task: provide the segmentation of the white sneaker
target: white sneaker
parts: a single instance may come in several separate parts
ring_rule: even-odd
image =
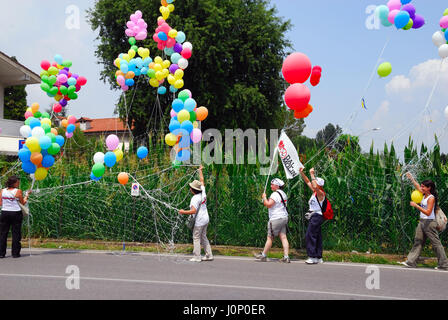
[[[398,263],[408,268],[414,268],[411,266],[405,261],[406,262],[400,262]]]
[[[195,257],[192,258],[188,261],[193,262],[201,262],[202,261],[201,258]]]
[[[207,257],[209,256],[206,256],[202,257],[201,261],[213,261],[214,260],[213,256]]]
[[[324,262],[322,258],[318,259],[317,260],[318,265],[319,264],[323,264]]]
[[[318,259],[314,258],[309,258],[304,262],[307,264],[316,264],[318,263]]]

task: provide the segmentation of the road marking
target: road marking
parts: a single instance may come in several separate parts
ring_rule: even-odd
[[[248,286],[226,285],[220,284],[198,283],[179,282],[167,281],[146,280],[132,279],[106,278],[90,277],[80,277],[80,281],[90,280],[91,281],[118,282],[146,284],[172,285],[205,287],[247,290],[270,291],[294,293],[301,293],[325,295],[330,295],[365,298],[393,300],[416,300],[403,297],[382,296],[351,293],[320,291],[306,290],[263,287]],[[0,274],[0,277],[32,278],[53,279],[66,279],[66,276],[41,275],[21,274]]]

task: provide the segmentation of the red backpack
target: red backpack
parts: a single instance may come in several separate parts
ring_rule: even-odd
[[[325,193],[324,192],[325,197],[322,207],[320,204],[317,197],[317,193],[315,193],[315,196],[318,203],[322,211],[322,213],[325,221],[326,220],[333,220],[334,216],[334,212],[331,205],[330,201],[327,198]]]

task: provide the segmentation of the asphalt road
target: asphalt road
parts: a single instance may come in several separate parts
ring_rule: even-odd
[[[0,299],[72,299],[183,300],[288,300],[353,299],[357,300],[384,299],[448,299],[448,272],[429,269],[408,269],[399,267],[379,265],[368,270],[369,265],[358,264],[328,263],[310,266],[301,261],[293,261],[289,264],[284,264],[277,261],[259,262],[249,258],[227,257],[215,257],[215,261],[198,263],[188,262],[189,257],[139,253],[51,250],[32,249],[31,254],[26,247],[22,252],[22,258],[14,259],[9,256],[0,260]],[[74,269],[67,270],[67,266],[76,266],[79,270],[79,290],[73,280]],[[375,275],[376,283],[370,279]],[[371,289],[367,289],[366,282],[370,285]]]

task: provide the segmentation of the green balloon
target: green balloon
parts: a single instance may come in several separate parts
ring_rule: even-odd
[[[447,29],[446,28],[442,28],[442,31],[445,32],[446,32]]]
[[[56,143],[56,137],[53,133],[49,132],[50,133],[46,133],[46,136],[50,138],[52,143]],[[51,127],[50,130],[51,132]]]
[[[388,62],[384,62],[386,63],[382,63],[378,68],[378,72],[377,70],[379,76],[382,77],[386,77],[390,75],[392,71],[392,65]]]
[[[41,118],[42,115],[40,111],[37,111],[32,115],[36,118]]]
[[[412,19],[410,19],[408,23],[403,29],[406,30],[410,30],[413,26],[414,23]]]
[[[44,131],[46,134],[51,133],[51,126],[46,123],[42,124],[41,126],[44,130]]]
[[[52,143],[51,147],[48,149],[48,153],[51,155],[55,155],[59,153],[60,152],[60,148],[59,144],[55,143]]]
[[[59,72],[58,68],[52,66],[52,68],[51,66],[48,70],[48,73],[51,75],[55,75],[59,73]]]
[[[53,85],[57,82],[57,77],[55,75],[51,75],[48,79],[48,83],[52,86]]]
[[[186,91],[181,91],[178,96],[178,98],[184,102],[191,97],[189,95]]]
[[[147,75],[149,76],[147,77],[154,78],[156,77],[156,71],[153,69],[149,69]]]
[[[58,94],[58,90],[59,91],[57,87],[52,87],[49,92],[50,94],[54,96]]]
[[[136,43],[136,39],[134,37],[130,37],[128,41],[131,46],[135,45]]]
[[[196,121],[197,117],[196,113],[195,111],[191,111],[190,114],[190,121],[192,122]]]
[[[448,14],[448,8],[446,9],[445,10],[443,16],[447,16]]]
[[[41,79],[43,76],[47,76],[48,78],[49,74],[47,71],[43,70],[40,74]]]
[[[41,78],[42,82],[49,83],[49,77],[47,75],[43,75]]]
[[[69,86],[68,89],[68,94],[71,94],[76,92],[76,87],[72,85],[73,86]]]
[[[64,61],[63,60],[62,66],[67,67],[65,68],[70,68],[72,65],[72,61],[68,60]]]
[[[105,171],[105,166],[101,163],[97,163],[93,166],[92,171],[93,175],[98,178],[102,177],[104,175]]]
[[[46,83],[42,82],[40,88],[41,86],[41,88],[43,91],[48,93],[50,90],[50,86]]]
[[[177,160],[176,159],[173,163],[173,168],[177,169],[180,168],[181,162]]]
[[[65,94],[66,96],[68,92],[68,88],[62,85],[61,84],[60,89],[61,94],[65,96]]]
[[[29,118],[25,120],[25,125],[29,125],[31,120],[33,117],[29,117]]]
[[[78,97],[77,93],[69,93],[68,96],[71,100],[76,100]]]
[[[41,117],[42,118],[50,119],[50,117],[49,113],[45,112],[42,112]]]
[[[138,46],[134,45],[130,48],[134,51],[137,52],[138,52]]]

